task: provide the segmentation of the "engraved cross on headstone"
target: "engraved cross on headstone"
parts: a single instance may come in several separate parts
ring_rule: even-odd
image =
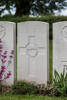
[[[26,54],[30,57],[36,57],[38,54],[40,49],[41,50],[45,49],[45,47],[38,46],[35,42],[37,42],[35,40],[35,36],[28,36],[28,43],[23,47],[19,47],[26,50]]]

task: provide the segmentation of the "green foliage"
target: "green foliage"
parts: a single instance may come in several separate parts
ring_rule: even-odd
[[[53,86],[57,89],[60,94],[60,95],[65,96],[67,96],[67,73],[65,76],[65,70],[64,68],[63,73],[59,74],[55,69],[55,73],[54,76],[55,76],[53,80]]]
[[[6,9],[9,13],[10,14],[11,14],[11,10],[10,12],[11,8],[12,4],[13,5],[11,1],[12,0],[0,0],[0,16]]]
[[[56,98],[58,97],[54,97],[42,96],[38,96],[30,95],[31,96],[27,95],[23,96],[25,95],[6,95],[8,96],[4,95],[0,95],[0,100],[67,100],[67,98],[63,97],[60,97]]]
[[[53,82],[51,85],[50,83],[46,86],[43,84],[34,84],[29,82],[21,81],[16,81],[14,85],[11,87],[2,87],[2,93],[4,93],[6,95],[12,94],[15,95],[28,95],[26,94],[31,95],[35,94],[34,95],[49,96],[57,96],[55,97],[63,96],[67,97],[67,75],[64,75],[64,71],[63,74],[62,72],[60,76],[56,70],[55,72],[55,76],[53,80]]]
[[[34,95],[32,94],[36,95],[49,96],[59,96],[59,93],[56,88],[55,88],[51,86],[47,86],[47,87],[43,84],[36,84],[36,85],[32,83],[23,81],[19,81],[15,82],[15,83],[10,90],[6,91],[5,94],[6,95],[13,94],[24,95],[28,95],[26,94],[30,95]],[[3,91],[3,93],[4,93],[4,92]]]
[[[66,0],[0,0],[0,7],[1,5],[0,11],[0,15],[5,11],[3,10],[7,10],[11,15],[11,10],[12,8],[16,8],[16,13],[15,14],[16,16],[29,15],[30,13],[31,10],[33,15],[34,15],[38,14],[37,13],[41,15],[42,14],[53,14],[54,12],[54,10],[59,10],[64,9],[64,5],[65,7],[64,2]]]
[[[12,88],[13,94],[37,94],[38,90],[37,86],[31,83],[22,81],[19,81],[15,82],[15,83]]]

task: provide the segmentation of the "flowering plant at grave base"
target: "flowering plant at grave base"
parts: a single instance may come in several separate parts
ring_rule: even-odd
[[[0,85],[1,83],[1,82],[9,78],[10,78],[11,74],[11,71],[7,69],[9,68],[7,67],[10,67],[10,65],[12,62],[13,57],[14,53],[14,50],[11,50],[10,55],[8,55],[8,51],[6,50],[4,50],[3,42],[0,38]]]

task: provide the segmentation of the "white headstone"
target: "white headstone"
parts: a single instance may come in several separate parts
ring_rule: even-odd
[[[48,50],[49,46],[48,47],[49,41],[49,24],[44,22],[35,21],[32,21],[28,22],[24,22],[18,23],[18,37],[17,35],[18,39],[18,61],[17,76],[18,80],[34,81],[33,82],[44,84],[42,83],[46,84],[48,80],[48,75],[49,71],[48,73],[49,60],[48,56],[49,54]]]
[[[67,71],[67,20],[66,22],[64,21],[62,22],[58,22],[53,24],[53,73],[55,69],[57,71],[60,73],[63,72],[64,68],[65,70],[65,74]]]
[[[15,34],[16,33],[16,27],[15,27],[16,26],[15,23],[12,22],[7,22],[7,21],[0,21],[0,38],[2,41],[5,48],[4,48],[4,52],[6,50],[8,51],[8,53],[11,52],[11,50],[14,50],[15,53],[15,47],[16,47],[16,39],[15,38],[16,38],[16,34]],[[15,59],[13,57],[12,64],[10,66],[8,65],[7,70],[9,70],[5,72],[6,74],[5,75],[8,74],[6,72],[11,71],[11,75],[10,78],[3,82],[4,85],[13,85],[14,82],[14,76],[15,76],[14,70],[15,71],[15,68],[16,67],[15,64],[16,62],[15,62]],[[7,60],[8,60],[8,57]],[[6,62],[6,63],[8,63]],[[9,56],[9,55],[8,55]],[[7,64],[6,65],[7,65]]]

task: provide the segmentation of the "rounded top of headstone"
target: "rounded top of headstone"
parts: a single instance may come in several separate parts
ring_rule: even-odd
[[[23,21],[25,22],[20,22],[17,24],[28,23],[40,23],[45,24],[49,24],[49,23],[41,21]]]
[[[57,22],[53,23],[53,25],[62,24],[62,25],[66,23],[67,23],[67,21],[60,21],[62,22]]]
[[[14,22],[6,21],[0,21],[1,25],[2,23],[6,24],[5,23],[16,24]]]

